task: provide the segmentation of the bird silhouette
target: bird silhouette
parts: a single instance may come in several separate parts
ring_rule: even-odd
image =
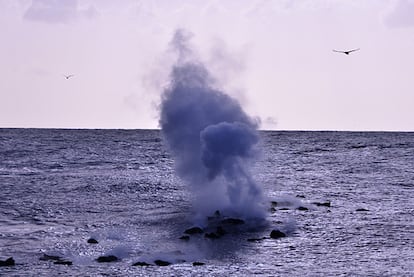
[[[66,78],[64,79],[68,79],[74,76],[73,74],[69,75],[62,75]]]
[[[360,48],[358,48],[356,49],[344,51],[333,50],[334,52],[343,53],[347,55],[348,55],[352,52],[360,50]]]

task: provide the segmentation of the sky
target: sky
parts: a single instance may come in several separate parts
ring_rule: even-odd
[[[184,29],[192,34],[192,47],[215,79],[215,85],[238,100],[249,115],[261,121],[261,130],[336,130],[359,131],[414,131],[414,0],[229,0],[146,0],[0,0],[0,127],[51,128],[88,128],[149,129],[159,128],[159,106],[161,93],[168,84],[168,76],[175,59],[169,43],[177,29]],[[357,49],[361,49],[348,55],[331,51]],[[67,80],[64,75],[75,75]]]

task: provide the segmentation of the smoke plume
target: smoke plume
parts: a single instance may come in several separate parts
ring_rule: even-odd
[[[238,101],[232,98],[214,87],[214,80],[206,68],[195,56],[189,42],[192,35],[183,30],[177,30],[171,43],[173,48],[177,53],[178,58],[170,74],[170,84],[163,93],[161,103],[160,125],[164,139],[175,160],[177,174],[190,188],[194,194],[194,205],[197,215],[204,218],[218,210],[224,215],[247,219],[264,217],[265,213],[262,204],[262,191],[252,178],[249,167],[257,152],[256,146],[259,140],[257,129],[257,123],[244,112]]]

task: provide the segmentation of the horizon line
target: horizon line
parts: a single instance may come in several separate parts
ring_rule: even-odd
[[[413,133],[414,130],[360,130],[338,129],[280,129],[258,129],[258,131],[265,132],[375,132],[377,133],[382,132],[393,133],[391,132],[402,133]],[[23,129],[46,130],[103,130],[110,130],[131,131],[143,130],[154,131],[161,131],[161,128],[104,128],[82,127],[0,127],[0,130],[5,129]]]

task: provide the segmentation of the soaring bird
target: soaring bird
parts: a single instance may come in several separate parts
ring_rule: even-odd
[[[68,79],[74,76],[73,74],[69,75],[62,75],[67,79]]]
[[[344,51],[333,50],[334,52],[343,53],[347,55],[348,55],[352,52],[360,50],[360,48],[358,48],[356,49]]]

